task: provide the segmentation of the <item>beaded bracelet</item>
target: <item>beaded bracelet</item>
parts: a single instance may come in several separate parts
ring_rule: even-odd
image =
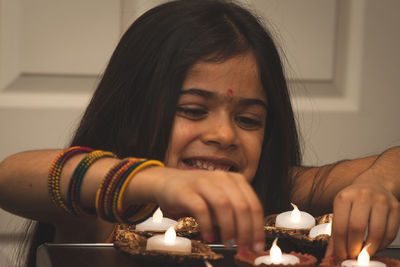
[[[146,167],[158,165],[159,166],[165,166],[161,162],[153,160],[149,160],[133,158],[123,160],[111,168],[105,177],[98,190],[96,196],[96,211],[100,217],[108,221],[134,224],[145,219],[157,209],[157,204],[137,205],[133,205],[124,210],[122,208],[122,196],[126,189],[127,185],[136,173]]]
[[[72,176],[69,184],[67,198],[67,202],[68,206],[75,216],[86,214],[95,214],[95,212],[89,210],[85,210],[81,205],[80,200],[80,189],[84,176],[91,165],[97,160],[106,157],[110,157],[115,158],[117,157],[114,153],[100,150],[96,150],[86,155],[81,161],[76,168]]]
[[[49,171],[48,178],[48,189],[51,201],[57,206],[61,208],[69,214],[73,214],[72,210],[67,206],[62,197],[60,187],[60,183],[61,173],[64,165],[68,159],[75,155],[79,153],[83,153],[92,152],[93,149],[86,147],[75,146],[67,149],[60,153],[56,158],[51,167]]]

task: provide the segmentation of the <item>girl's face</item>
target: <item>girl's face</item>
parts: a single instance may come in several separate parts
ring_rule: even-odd
[[[261,84],[255,58],[251,52],[231,58],[222,63],[201,61],[195,64],[189,71],[183,85],[173,125],[171,138],[165,160],[167,166],[183,169],[202,169],[232,171],[241,173],[251,182],[257,170],[263,142],[267,112],[267,99]]]

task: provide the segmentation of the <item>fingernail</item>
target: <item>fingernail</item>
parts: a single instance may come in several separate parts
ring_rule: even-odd
[[[265,247],[263,242],[259,242],[255,244],[254,243],[253,249],[255,252],[259,252],[264,251]]]
[[[214,236],[212,235],[207,235],[205,238],[206,241],[210,243],[214,241]]]
[[[232,247],[236,244],[235,243],[233,239],[231,239],[227,241],[226,244],[227,246],[231,248]]]
[[[247,254],[249,250],[249,248],[248,247],[244,247],[240,249],[239,254],[243,255],[243,256],[247,255]]]

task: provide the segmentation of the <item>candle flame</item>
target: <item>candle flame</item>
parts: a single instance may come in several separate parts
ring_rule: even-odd
[[[163,218],[163,214],[160,208],[158,208],[154,213],[152,218],[153,220],[153,222],[157,223],[161,223]]]
[[[370,242],[369,244],[365,246],[359,254],[357,258],[358,265],[361,266],[368,266],[370,261],[370,257],[368,251],[367,253],[367,249],[371,244]]]
[[[174,226],[170,226],[166,232],[165,233],[164,239],[165,243],[169,244],[173,244],[175,241],[176,237],[176,233],[174,229]]]
[[[298,208],[295,204],[291,203],[291,204],[293,207],[294,208],[292,212],[291,213],[291,221],[297,223],[299,223],[300,222],[301,214]]]
[[[278,238],[274,238],[276,239],[274,240],[271,248],[270,251],[271,260],[273,264],[280,264],[282,261],[282,252],[278,245],[277,247],[277,242]]]

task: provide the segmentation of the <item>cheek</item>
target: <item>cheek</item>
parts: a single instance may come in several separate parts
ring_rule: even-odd
[[[261,154],[263,142],[263,135],[259,135],[255,137],[257,138],[251,138],[253,139],[247,138],[247,144],[246,148],[248,163],[248,167],[246,172],[246,176],[249,181],[252,181],[257,171]],[[253,140],[252,142],[248,142],[249,140]]]
[[[177,117],[174,122],[171,133],[171,135],[166,155],[164,162],[167,166],[177,166],[179,158],[183,151],[186,145],[189,143],[191,131],[191,128],[184,123],[182,123],[182,119]]]

